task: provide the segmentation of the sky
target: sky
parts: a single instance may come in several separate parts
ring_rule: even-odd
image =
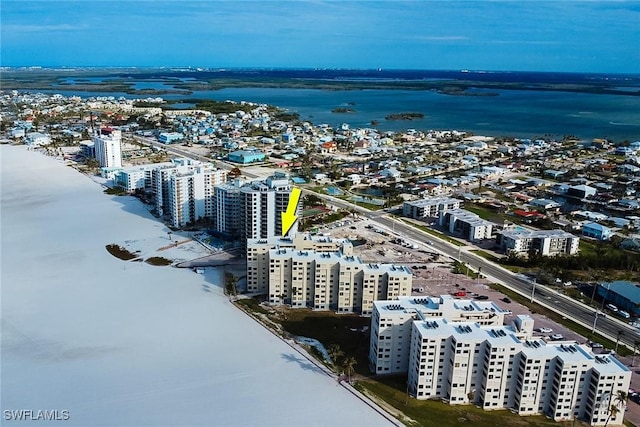
[[[168,66],[231,68],[235,67],[490,70],[626,73],[640,73],[640,1],[500,1],[462,0],[440,1],[419,0],[409,1],[223,1],[128,1],[110,0],[50,1],[2,0],[0,8],[0,66]]]

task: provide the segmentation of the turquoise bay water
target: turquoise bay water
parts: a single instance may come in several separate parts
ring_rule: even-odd
[[[496,96],[456,96],[440,94],[434,91],[404,90],[341,90],[333,91],[310,89],[266,88],[230,88],[213,91],[196,91],[191,95],[162,95],[166,99],[202,98],[220,100],[249,101],[276,105],[299,113],[302,119],[318,124],[325,123],[334,126],[347,123],[354,127],[370,127],[372,121],[378,121],[375,127],[381,130],[401,130],[411,128],[420,130],[439,129],[457,129],[483,135],[525,137],[575,135],[581,138],[609,138],[617,142],[627,140],[640,140],[640,97],[632,96],[529,90],[491,90]],[[384,119],[389,113],[418,112],[425,114],[423,119],[407,121],[389,121]],[[49,91],[68,95],[93,96],[138,97],[122,93],[69,92]],[[159,82],[146,82],[135,87],[166,89],[166,84]],[[331,113],[332,109],[340,106],[355,109],[355,113]],[[484,90],[478,89],[474,93],[479,93]]]

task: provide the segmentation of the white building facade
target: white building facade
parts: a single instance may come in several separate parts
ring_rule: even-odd
[[[249,291],[260,292],[266,288],[270,304],[289,304],[293,307],[309,307],[319,310],[332,310],[344,313],[360,313],[364,315],[371,314],[374,300],[381,299],[393,299],[411,294],[412,275],[410,270],[404,266],[384,264],[366,264],[352,254],[353,246],[349,241],[336,241],[329,238],[315,238],[302,234],[298,234],[292,239],[252,239],[247,242],[247,278]]]
[[[452,235],[459,235],[472,242],[477,242],[489,239],[491,238],[494,224],[481,218],[476,214],[462,209],[452,209],[448,210],[440,210],[439,225],[446,228]]]
[[[121,131],[110,128],[102,128],[97,131],[93,138],[95,159],[99,162],[100,167],[117,168],[122,167],[121,144]]]
[[[225,182],[227,177],[227,171],[215,168],[212,164],[200,164],[185,170],[177,170],[175,174],[171,175],[169,183],[169,216],[174,227],[184,227],[205,218],[214,218],[215,209],[214,196],[214,187]]]
[[[449,197],[432,197],[413,201],[408,201],[403,203],[403,216],[415,219],[421,219],[439,216],[441,212],[453,209],[459,209],[463,202],[457,199]]]
[[[516,228],[512,229],[505,229],[497,234],[496,241],[500,249],[506,253],[527,254],[531,250],[536,251],[543,256],[550,256],[566,254],[573,255],[578,252],[580,238],[562,230],[530,230],[522,228]]]
[[[532,336],[533,320],[528,316],[518,316],[511,326],[501,325],[504,312],[473,306],[474,301],[460,300],[440,306],[447,298],[440,301],[432,298],[402,298],[398,301],[377,301],[374,305],[371,330],[370,366],[375,373],[407,373],[408,392],[418,399],[441,399],[451,404],[475,404],[486,410],[509,409],[521,415],[545,414],[557,421],[581,420],[593,425],[622,424],[626,400],[616,399],[620,392],[627,392],[631,377],[631,371],[611,355],[595,355],[589,347],[570,341],[548,341]],[[484,324],[464,319],[458,313],[496,313],[496,316],[482,318]],[[612,404],[619,410],[615,415],[610,411]]]
[[[282,236],[282,221],[281,214],[286,211],[292,188],[291,182],[288,175],[284,173],[277,173],[262,182],[254,182],[241,187],[242,219],[242,226],[243,238],[250,239],[262,239]],[[296,207],[296,215],[300,216],[302,209],[302,204],[298,203]],[[298,225],[296,220],[289,233],[296,233]]]

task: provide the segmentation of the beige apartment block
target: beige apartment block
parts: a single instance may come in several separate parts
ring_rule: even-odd
[[[289,304],[293,307],[309,307],[320,310],[334,310],[338,312],[351,313],[371,314],[374,299],[393,299],[411,294],[412,275],[408,267],[385,264],[366,264],[353,254],[353,246],[348,240],[337,240],[324,236],[311,236],[304,234],[296,234],[292,239],[249,239],[247,245],[247,276],[249,292],[267,292],[270,304]]]
[[[626,401],[617,401],[618,392],[627,392],[630,383],[631,371],[611,355],[595,355],[588,346],[571,341],[547,341],[541,338],[532,337],[533,321],[529,316],[517,316],[512,325],[503,325],[499,311],[493,306],[497,315],[484,324],[463,319],[457,314],[460,307],[468,306],[469,300],[445,304],[441,311],[436,298],[427,298],[417,301],[413,298],[401,298],[400,301],[376,301],[372,315],[370,361],[372,371],[381,374],[407,372],[408,392],[418,399],[440,399],[452,404],[475,404],[486,410],[509,409],[521,415],[534,415],[543,414],[557,421],[580,420],[594,426],[622,423]],[[609,420],[611,405],[617,405],[619,412]],[[486,306],[471,307],[475,312],[485,312]],[[442,314],[438,317],[431,315],[439,310]]]

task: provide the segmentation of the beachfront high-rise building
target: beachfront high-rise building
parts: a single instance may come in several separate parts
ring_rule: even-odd
[[[227,180],[227,171],[215,168],[212,164],[186,159],[174,159],[171,164],[163,164],[152,170],[151,177],[151,186],[154,191],[156,212],[159,216],[167,215],[171,224],[175,227],[180,228],[204,218],[213,218],[215,213],[214,192],[215,186],[222,184]]]
[[[243,223],[241,188],[246,182],[238,177],[231,182],[215,186],[214,191],[214,197],[215,209],[213,221],[213,226],[215,230],[227,236],[239,237],[243,234],[242,227]]]
[[[153,188],[153,171],[162,167],[169,167],[175,164],[168,162],[164,162],[162,163],[158,163],[134,166],[125,168],[115,173],[115,183],[130,193],[140,190],[152,192]]]
[[[226,181],[227,171],[215,168],[212,164],[199,164],[192,167],[180,168],[170,177],[169,186],[169,213],[173,227],[183,227],[205,218],[213,218],[215,210],[214,195],[214,187]]]
[[[106,127],[98,130],[93,138],[95,159],[99,162],[100,167],[115,168],[122,167],[121,146],[121,131]]]
[[[490,301],[456,300],[449,296],[438,298],[402,298],[398,301],[375,301],[372,318],[369,361],[371,370],[379,374],[407,373],[408,392],[418,399],[441,399],[452,404],[475,404],[486,410],[509,409],[521,415],[545,414],[557,421],[582,420],[592,425],[616,424],[622,422],[626,401],[617,399],[619,392],[627,392],[632,372],[611,355],[595,355],[589,347],[570,341],[551,341],[533,336],[533,319],[525,315],[516,316],[512,325],[506,326],[502,324],[506,312]],[[610,409],[614,404],[620,412],[613,414]]]
[[[251,239],[247,240],[247,279],[249,292],[268,293],[269,303],[280,304],[287,303],[294,307],[309,307],[319,310],[335,310],[336,312],[370,314],[375,299],[393,299],[411,294],[412,274],[408,268],[404,266],[386,264],[366,264],[353,254],[353,245],[347,240],[335,240],[325,236],[312,236],[304,234],[297,234],[292,238]]]
[[[241,187],[242,221],[241,227],[243,239],[260,239],[282,236],[282,222],[281,213],[286,211],[292,187],[289,177],[286,173],[277,172],[264,181],[254,182]],[[296,215],[300,215],[302,208],[299,202],[296,208]],[[297,222],[290,228],[290,233],[295,233],[297,229]]]

